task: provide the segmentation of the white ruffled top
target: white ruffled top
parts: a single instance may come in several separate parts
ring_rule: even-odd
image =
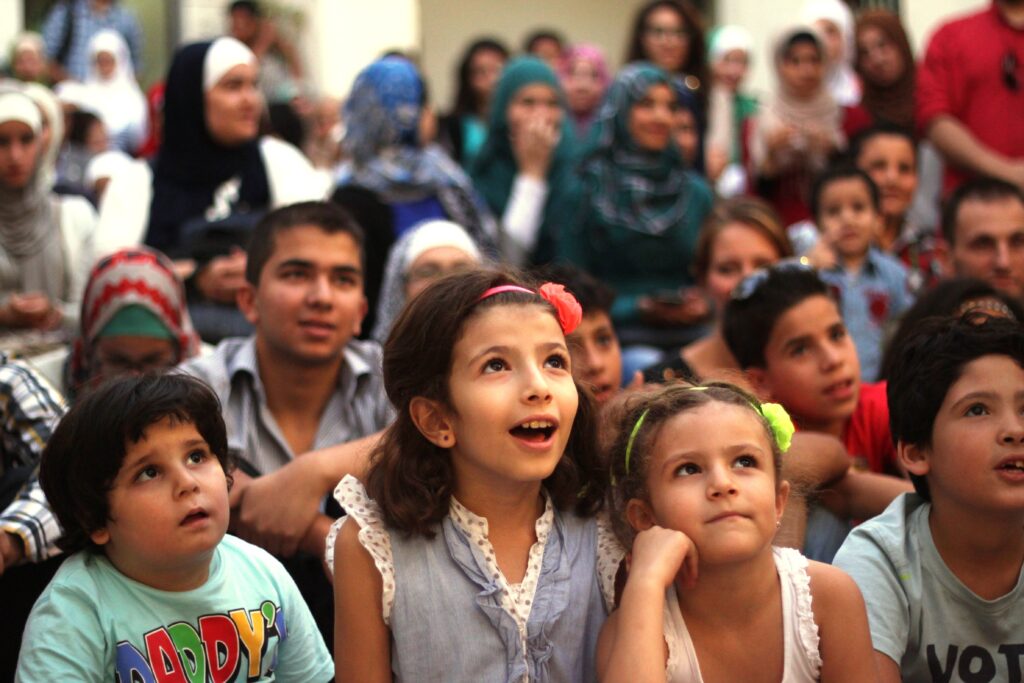
[[[784,669],[783,680],[787,683],[815,683],[819,681],[822,662],[819,649],[819,635],[813,612],[807,559],[796,549],[775,547],[773,551],[776,567],[779,574],[782,598],[784,649]],[[675,589],[673,584],[667,589],[664,611],[664,635],[668,650],[668,660],[666,666],[666,679],[668,683],[703,683],[695,650],[681,614]]]

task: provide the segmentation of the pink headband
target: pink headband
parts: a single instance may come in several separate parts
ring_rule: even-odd
[[[488,289],[477,298],[478,302],[500,293],[517,292],[540,296],[550,303],[556,310],[560,325],[565,335],[571,334],[578,326],[582,319],[582,308],[576,299],[563,285],[551,282],[542,284],[538,292],[516,285],[500,285]]]

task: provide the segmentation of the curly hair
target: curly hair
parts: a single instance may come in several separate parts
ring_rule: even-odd
[[[740,387],[726,382],[712,382],[704,384],[692,384],[676,382],[651,391],[634,394],[619,405],[617,414],[610,416],[615,422],[615,437],[608,442],[605,459],[609,466],[611,482],[608,492],[608,503],[613,529],[626,548],[631,547],[636,534],[626,517],[626,507],[631,499],[650,501],[647,480],[653,448],[662,426],[674,416],[716,402],[744,407],[750,410],[763,426],[771,448],[776,485],[781,483],[781,452],[771,428],[761,412],[758,399]]]
[[[411,302],[396,322],[384,346],[383,369],[385,389],[398,414],[371,455],[371,465],[366,480],[366,491],[379,505],[386,524],[409,535],[422,535],[432,539],[438,525],[447,514],[454,485],[454,470],[449,450],[433,444],[420,432],[409,410],[413,398],[422,397],[452,408],[448,384],[453,362],[453,350],[471,320],[482,311],[501,305],[536,305],[557,318],[556,309],[538,294],[516,291],[499,293],[480,300],[481,294],[494,286],[513,285],[537,291],[532,282],[510,271],[483,269],[451,275],[432,284]],[[579,404],[564,455],[543,483],[557,509],[574,509],[581,517],[595,514],[604,503],[604,470],[598,459],[595,410],[589,393],[576,382]]]

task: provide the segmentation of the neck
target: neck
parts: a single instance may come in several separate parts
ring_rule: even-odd
[[[273,351],[261,336],[256,337],[256,353],[257,365],[269,409],[276,417],[279,412],[308,414],[314,412],[319,416],[336,387],[344,356],[340,352],[337,358],[321,364],[302,364]]]
[[[903,215],[891,215],[885,217],[884,226],[878,237],[878,244],[881,249],[887,251],[900,234],[902,230],[904,219]]]
[[[778,577],[770,544],[755,557],[747,561],[717,566],[709,566],[703,562],[699,564],[697,584],[691,588],[685,588],[678,581],[676,585],[680,610],[685,620],[692,618],[708,623],[731,624],[759,611],[769,604],[779,589]]]
[[[1024,28],[1024,1],[1018,0],[997,0],[996,7],[1005,20],[1013,27],[1019,29]]]
[[[839,259],[842,264],[844,270],[851,273],[858,273],[862,268],[867,258],[867,253],[855,255],[840,255]]]
[[[1017,511],[998,516],[987,513],[982,514],[939,502],[930,508],[929,525],[935,546],[946,565],[967,587],[984,599],[994,599],[1011,591],[1017,583],[1024,558],[1024,514]]]
[[[460,474],[456,467],[456,483],[454,493],[456,498],[462,505],[475,514],[488,520],[488,527],[491,535],[500,534],[503,530],[528,528],[532,529],[537,519],[543,513],[544,503],[541,493],[541,482],[512,482],[506,481],[488,482],[480,481],[465,473]]]

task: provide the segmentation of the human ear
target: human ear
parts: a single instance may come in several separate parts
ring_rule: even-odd
[[[786,480],[782,480],[779,484],[777,488],[775,504],[777,526],[781,524],[786,505],[791,488],[790,483]]]
[[[359,314],[354,322],[352,333],[354,337],[358,337],[361,332],[362,327],[362,323],[368,311],[368,303],[364,294],[361,298]]]
[[[652,510],[647,502],[636,498],[632,498],[627,502],[625,513],[627,521],[634,530],[638,532],[649,529],[655,525],[656,521]]]
[[[443,406],[437,401],[418,396],[413,398],[409,407],[410,416],[419,431],[428,441],[441,448],[449,448],[455,445],[456,437],[447,412]]]
[[[754,393],[762,400],[773,400],[770,380],[767,371],[763,368],[751,366],[745,369],[744,373],[754,389]]]
[[[110,541],[110,534],[106,527],[92,531],[89,536],[93,543],[99,546],[102,546],[106,544]]]
[[[242,287],[236,293],[236,304],[238,308],[243,314],[247,321],[255,326],[258,323],[259,317],[257,308],[255,304],[255,288],[250,282],[246,281]]]
[[[925,476],[930,470],[929,454],[928,449],[916,444],[912,444],[906,443],[901,440],[896,443],[897,460],[908,473],[920,476]]]

